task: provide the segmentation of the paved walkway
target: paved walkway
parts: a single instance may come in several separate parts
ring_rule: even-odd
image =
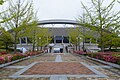
[[[120,80],[120,70],[114,68],[107,65],[102,64],[91,60],[87,59],[84,57],[77,56],[69,53],[67,54],[56,54],[48,53],[41,56],[36,57],[25,60],[21,62],[19,62],[15,64],[8,66],[4,68],[0,69],[0,80]]]

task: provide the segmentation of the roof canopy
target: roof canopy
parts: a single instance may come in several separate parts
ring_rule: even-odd
[[[43,20],[38,22],[38,25],[51,24],[66,24],[79,25],[79,22],[74,20],[70,20],[58,19],[52,19],[50,20]]]

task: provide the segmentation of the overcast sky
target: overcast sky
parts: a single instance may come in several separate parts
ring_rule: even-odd
[[[90,0],[32,0],[34,1],[34,7],[36,11],[37,9],[38,13],[38,18],[39,20],[54,19],[64,19],[75,20],[75,18],[77,18],[81,13],[82,15],[82,8],[81,1],[87,6],[90,6]],[[120,11],[120,5],[116,4],[115,9],[116,10],[118,10],[119,9]],[[105,0],[104,3],[105,5],[109,3],[109,2],[113,0]]]
[[[37,16],[39,20],[43,20],[54,19],[62,19],[75,20],[75,18],[76,18],[80,15],[82,14],[82,8],[81,1],[87,6],[90,6],[90,2],[91,0],[33,0],[34,4],[34,10],[37,11]],[[117,3],[114,9],[115,10],[120,10],[120,5],[118,4]],[[113,0],[104,0],[104,3],[105,5],[112,1]],[[3,3],[5,4],[3,5],[4,7],[1,6],[0,7],[1,8],[3,8],[8,5],[7,3]]]

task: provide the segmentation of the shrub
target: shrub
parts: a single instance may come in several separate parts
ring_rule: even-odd
[[[0,52],[0,56],[1,55],[7,54],[7,52]]]
[[[0,57],[0,64],[5,63],[5,58],[4,57]]]
[[[100,52],[96,53],[91,53],[87,54],[88,56],[98,59],[103,60],[109,62],[120,64],[120,53],[112,52]]]
[[[43,52],[29,52],[25,54],[15,53],[17,54],[7,54],[3,52],[1,53],[5,55],[0,55],[0,64],[6,63],[9,62],[20,59],[25,57],[30,56],[36,55],[41,53]]]
[[[12,55],[9,55],[5,56],[5,62],[11,62],[13,57]]]
[[[79,54],[85,55],[87,53],[83,51],[73,51],[74,53]]]

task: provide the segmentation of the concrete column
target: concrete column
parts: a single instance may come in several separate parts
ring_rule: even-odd
[[[27,37],[25,37],[26,43],[27,44],[28,44]]]
[[[92,40],[90,37],[90,45]]]
[[[54,43],[56,43],[55,36],[54,37]]]
[[[62,42],[63,44],[63,40],[64,38],[62,34],[62,36]]]
[[[70,43],[70,36],[69,38],[69,45]]]

